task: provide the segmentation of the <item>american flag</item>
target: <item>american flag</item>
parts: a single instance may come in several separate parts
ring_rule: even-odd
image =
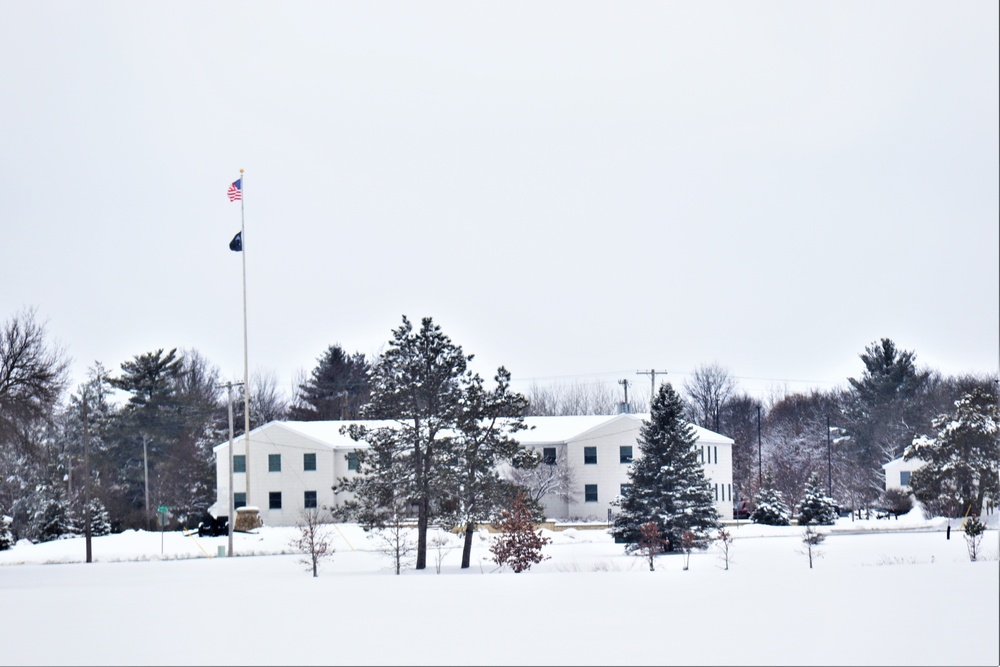
[[[230,201],[236,201],[242,199],[241,187],[241,179],[236,179],[230,186],[227,193]]]

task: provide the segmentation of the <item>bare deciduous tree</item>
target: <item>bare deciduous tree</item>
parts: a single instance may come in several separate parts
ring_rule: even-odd
[[[391,559],[396,575],[400,575],[403,569],[412,565],[417,548],[417,544],[413,540],[414,527],[405,520],[402,501],[398,501],[392,513],[381,527],[373,528],[369,537],[376,545],[378,551]]]
[[[319,564],[322,560],[332,557],[334,550],[331,544],[332,538],[327,529],[329,520],[325,512],[317,509],[304,509],[301,514],[301,520],[298,524],[300,533],[291,541],[290,545],[304,555],[299,561],[307,566],[311,571],[313,577],[318,577]]]
[[[575,491],[576,486],[575,476],[564,451],[558,451],[553,461],[545,461],[533,468],[510,468],[507,474],[508,480],[525,489],[527,495],[535,504],[542,505],[545,497],[551,495],[566,503],[575,502],[577,495]]]
[[[45,324],[37,322],[35,308],[30,308],[17,313],[0,327],[0,445],[11,444],[18,447],[27,445],[24,436],[32,424],[49,420],[55,405],[66,386],[69,361],[61,348],[49,344],[46,340]]]
[[[685,530],[681,535],[681,542],[680,546],[684,556],[683,570],[689,570],[690,556],[696,543],[696,536],[692,530]]]
[[[803,534],[803,543],[805,547],[804,553],[808,555],[810,569],[812,569],[814,557],[817,558],[822,556],[822,552],[817,549],[817,546],[825,540],[826,534],[818,531],[812,524],[806,524]]]
[[[653,520],[640,525],[640,536],[637,544],[636,553],[640,554],[647,559],[650,571],[655,571],[654,562],[655,556],[665,552],[669,548],[670,540],[663,536],[660,532],[659,526]]]
[[[730,554],[732,545],[734,540],[733,535],[723,527],[719,529],[718,536],[719,549],[722,553],[722,558],[724,562],[724,569],[727,570],[732,559]]]
[[[530,404],[525,414],[532,416],[602,415],[617,414],[619,401],[616,387],[603,383],[584,383],[576,382],[571,384],[553,385],[544,388],[534,383],[526,394]]]
[[[693,421],[704,427],[720,431],[722,410],[738,387],[729,370],[716,363],[699,366],[683,385]]]

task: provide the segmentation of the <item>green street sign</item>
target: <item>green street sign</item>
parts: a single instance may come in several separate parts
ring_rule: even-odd
[[[167,506],[159,506],[158,508],[158,512],[163,513],[167,513],[169,509]]]

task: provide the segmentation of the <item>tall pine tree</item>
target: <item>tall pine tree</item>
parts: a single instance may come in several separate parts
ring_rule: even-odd
[[[459,456],[455,435],[464,396],[473,376],[466,366],[471,359],[429,317],[423,318],[419,331],[404,315],[402,325],[394,331],[388,349],[372,368],[370,401],[362,409],[364,419],[396,420],[398,427],[370,427],[359,424],[351,424],[348,431],[354,441],[368,442],[369,447],[358,452],[358,476],[345,481],[343,488],[356,494],[351,508],[360,521],[380,527],[393,516],[393,507],[415,508],[418,539],[415,569],[426,569],[427,531],[431,521],[448,514],[450,508],[445,505],[455,490],[449,487],[449,467]]]
[[[470,568],[471,552],[476,524],[491,520],[497,512],[510,507],[513,500],[524,490],[501,477],[497,467],[503,462],[523,469],[538,466],[541,460],[531,452],[524,449],[514,437],[515,433],[526,428],[522,415],[529,402],[524,396],[510,389],[510,372],[501,366],[495,377],[496,387],[488,391],[477,373],[465,389],[457,424],[456,450],[457,458],[447,473],[453,476],[448,486],[452,491],[453,501],[445,506],[454,507],[454,513],[448,522],[464,529],[464,542],[461,568]],[[525,506],[540,512],[539,508],[526,497],[519,501]]]
[[[863,477],[858,491],[865,506],[869,506],[880,494],[883,486],[881,465],[901,455],[915,436],[930,373],[916,369],[914,352],[899,349],[891,339],[884,338],[866,347],[865,352],[859,355],[866,368],[860,379],[848,378],[851,389],[846,410],[847,428],[852,446],[851,461]]]
[[[165,354],[162,348],[154,352],[137,355],[132,360],[121,363],[122,374],[109,380],[111,385],[130,394],[128,401],[119,415],[112,454],[117,465],[116,478],[109,486],[115,497],[110,510],[123,519],[123,526],[129,528],[153,528],[153,508],[166,499],[160,484],[161,467],[165,467],[175,452],[184,427],[184,415],[178,389],[180,379],[185,372],[183,361],[174,348]],[[148,468],[148,488],[145,480]]]
[[[338,345],[331,345],[319,359],[308,380],[299,386],[295,404],[289,410],[289,419],[305,421],[359,419],[362,404],[367,402],[370,391],[368,376],[369,366],[361,352],[350,356]]]
[[[638,442],[639,454],[634,460],[628,474],[630,483],[628,492],[616,504],[622,509],[615,518],[612,533],[618,541],[625,542],[627,553],[635,552],[642,540],[641,526],[648,522],[656,522],[661,537],[669,540],[670,551],[681,548],[684,531],[691,531],[694,540],[692,546],[703,550],[711,543],[713,532],[719,527],[719,517],[713,503],[713,496],[694,447],[696,436],[693,427],[682,419],[684,403],[668,382],[661,386],[652,403],[650,420],[643,424]]]

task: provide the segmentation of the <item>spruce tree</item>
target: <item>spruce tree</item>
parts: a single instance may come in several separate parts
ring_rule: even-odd
[[[617,541],[626,543],[626,553],[634,553],[642,540],[641,526],[648,522],[656,522],[661,537],[669,541],[668,550],[681,549],[684,531],[692,532],[693,548],[704,549],[712,542],[712,533],[719,527],[719,517],[713,503],[712,493],[694,447],[696,436],[693,427],[682,419],[684,403],[668,382],[661,386],[651,405],[650,420],[643,423],[638,441],[638,455],[634,460],[628,474],[630,484],[628,493],[615,503],[621,510],[614,520],[612,533]]]
[[[749,515],[752,522],[765,525],[786,526],[790,524],[790,512],[784,500],[782,493],[775,488],[773,478],[769,473],[764,478],[761,486],[754,498],[755,510]]]
[[[804,498],[799,508],[799,525],[817,524],[822,525],[833,525],[838,517],[834,501],[826,495],[817,474],[813,472],[807,481],[804,493]]]
[[[0,514],[0,551],[10,549],[15,543],[14,537],[10,529],[12,521],[11,517]]]
[[[307,382],[299,385],[295,404],[289,410],[289,419],[305,421],[326,420],[350,420],[359,418],[361,406],[368,401],[370,390],[368,375],[370,367],[361,352],[350,356],[338,345],[331,345],[319,359]]]

